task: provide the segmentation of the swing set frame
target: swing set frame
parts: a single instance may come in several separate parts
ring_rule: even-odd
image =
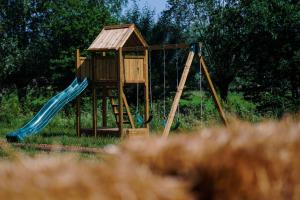
[[[214,86],[209,73],[204,59],[202,53],[202,43],[194,43],[189,46],[190,49],[189,54],[184,67],[179,84],[177,88],[176,94],[174,98],[170,112],[168,116],[168,119],[163,133],[163,137],[168,137],[172,124],[174,120],[175,114],[179,104],[180,99],[190,71],[192,63],[195,58],[200,60],[199,61],[199,65],[200,71],[202,71],[208,83],[209,88],[215,104],[219,113],[221,119],[225,126],[227,126],[227,120]],[[187,45],[170,45],[166,46],[168,49],[181,48],[187,48]],[[156,47],[155,47],[155,49],[160,49]]]
[[[209,90],[212,96],[222,122],[227,127],[228,122],[224,111],[211,78],[207,67],[206,63],[202,54],[202,50],[203,44],[200,42],[197,43],[192,43],[191,45],[183,44],[173,44],[153,45],[148,47],[149,54],[151,54],[151,51],[155,51],[181,49],[190,49],[181,77],[171,108],[170,112],[169,112],[166,124],[162,135],[165,139],[169,135],[171,128],[179,103],[185,85],[191,68],[192,63],[194,59],[199,59],[199,66],[200,70],[204,76],[208,84]],[[138,50],[142,50],[146,47],[138,47],[130,48],[132,47],[127,47],[122,50],[127,51]]]

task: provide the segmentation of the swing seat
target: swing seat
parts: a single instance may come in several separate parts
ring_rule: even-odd
[[[172,132],[173,131],[176,130],[180,127],[180,123],[181,124],[179,120],[177,120],[174,126],[171,127]],[[161,121],[162,126],[165,127],[167,122],[167,120],[165,119]]]
[[[165,127],[167,122],[167,121],[168,120],[164,119],[159,123],[164,127]]]
[[[143,118],[140,114],[136,114],[135,117],[136,124],[139,126],[142,126],[143,124]]]
[[[147,124],[151,122],[153,118],[153,115],[150,115],[148,119],[148,120],[145,121],[144,124]]]
[[[137,125],[140,126],[144,126],[142,125],[147,124],[151,122],[153,118],[153,115],[150,115],[148,119],[149,120],[144,121],[142,116],[140,114],[136,114],[135,119]]]
[[[177,130],[180,126],[181,124],[179,120],[178,119],[174,126],[171,127],[171,129],[172,131]]]

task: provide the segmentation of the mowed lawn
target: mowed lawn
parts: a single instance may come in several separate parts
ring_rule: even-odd
[[[37,134],[26,138],[22,143],[27,144],[56,144],[69,146],[92,147],[101,148],[107,145],[116,144],[120,143],[120,138],[116,137],[85,137],[87,136],[77,137],[76,133],[74,121],[73,119],[66,119],[65,126],[63,122],[62,118],[59,116],[54,118],[54,120],[43,130]],[[0,122],[0,138],[2,141],[6,141],[6,134],[10,132],[14,131],[22,127],[25,123],[31,119],[29,118],[20,118],[16,117],[11,123]],[[17,147],[12,147],[18,151],[19,150],[26,153],[35,154],[40,152],[33,148],[28,147],[21,149]]]

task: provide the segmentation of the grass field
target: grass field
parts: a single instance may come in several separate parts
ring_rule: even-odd
[[[92,147],[103,147],[110,144],[116,144],[120,142],[120,139],[116,137],[84,137],[86,136],[81,137],[77,137],[74,125],[72,127],[71,123],[75,120],[69,119],[63,126],[64,120],[61,114],[56,117],[53,120],[44,130],[37,134],[33,136],[26,138],[22,143],[29,144],[56,144],[69,146]],[[8,133],[16,130],[24,125],[31,117],[20,117],[20,118],[13,119],[14,123],[0,123],[0,140],[6,140],[5,136]],[[23,152],[30,155],[34,155],[41,152],[40,151],[30,147],[24,148],[15,148],[15,150]],[[0,153],[0,157],[4,155]],[[56,122],[61,121],[58,123]]]
[[[73,104],[68,104],[62,111],[57,114],[46,127],[46,128],[36,135],[27,138],[22,143],[29,144],[57,144],[70,146],[91,147],[103,147],[110,144],[119,144],[120,138],[98,137],[84,137],[77,138],[75,130],[75,116]],[[195,128],[213,126],[220,123],[219,116],[212,100],[208,94],[196,92],[186,92],[180,102],[180,114],[175,116],[174,123],[180,122],[180,126],[177,130],[173,130],[171,134],[175,134],[183,132],[187,133],[191,131]],[[0,139],[5,140],[5,135],[20,128],[29,121],[48,99],[42,96],[38,98],[27,96],[23,103],[20,103],[15,93],[2,97],[1,101],[0,110]],[[255,105],[244,100],[241,94],[233,93],[229,95],[228,101],[223,103],[228,115],[232,113],[239,118],[249,121],[255,122],[261,120],[260,116],[256,112]],[[168,116],[168,111],[172,102],[172,98],[166,100],[166,113],[163,112],[163,102],[159,101],[154,103],[150,111],[153,118],[150,124],[151,134],[161,133],[164,127],[164,115]],[[82,119],[81,123],[82,127],[92,127],[91,104],[89,98],[83,98],[82,109]],[[116,127],[115,120],[109,105],[108,108],[108,127]],[[27,148],[21,151],[33,155],[38,153],[37,149]],[[98,125],[101,126],[101,114],[99,108],[98,119]],[[200,106],[202,98],[203,112],[200,112]],[[142,114],[142,104],[139,110]],[[100,109],[101,104],[97,105]]]

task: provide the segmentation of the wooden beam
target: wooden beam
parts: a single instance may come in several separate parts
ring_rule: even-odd
[[[95,55],[93,55],[93,64],[92,69],[93,75],[92,79],[93,83],[92,84],[92,104],[93,120],[93,130],[95,138],[97,135],[97,98],[96,94],[95,77]]]
[[[151,51],[158,50],[162,50],[166,49],[164,50],[180,49],[186,49],[190,48],[190,45],[189,45],[182,43],[180,44],[167,44],[157,45],[153,45],[149,46],[149,50]]]
[[[116,29],[129,28],[134,26],[134,24],[120,24],[118,25],[114,25],[104,26],[104,28],[105,30]]]
[[[169,113],[167,122],[163,133],[163,137],[168,137],[171,127],[179,102],[180,99],[186,82],[191,66],[195,53],[191,50],[189,53],[184,69],[181,77],[180,82],[178,86],[176,94],[172,105],[170,113]]]
[[[123,70],[124,72],[123,65],[123,59],[122,48],[120,48],[118,52],[118,66],[119,68],[118,73],[119,83],[118,88],[118,92],[119,110],[119,129],[121,137],[122,138],[124,138],[123,127],[123,102],[122,98],[123,90],[124,78],[123,74],[124,76]]]
[[[198,56],[200,60],[200,67],[201,69],[204,73],[204,75],[208,83],[211,94],[213,96],[214,102],[216,106],[222,121],[226,127],[228,125],[227,120],[225,114],[223,110],[220,102],[215,89],[212,81],[209,74],[207,67],[203,58],[200,54]]]
[[[107,97],[108,95],[106,87],[103,91],[102,98],[102,127],[107,127]]]
[[[134,26],[134,32],[142,44],[143,46],[147,47],[148,45],[146,41],[143,37],[142,35],[135,25]]]
[[[123,91],[122,97],[125,107],[127,113],[129,118],[130,123],[132,128],[135,128],[135,126],[134,122],[133,117],[130,111],[130,107],[129,106],[125,95]]]
[[[169,50],[182,49],[186,49],[190,48],[190,45],[189,45],[182,43],[180,44],[167,44],[155,45],[151,45],[148,47],[139,46],[133,47],[123,47],[123,51],[142,51],[147,50],[151,51],[164,50],[162,49]]]

